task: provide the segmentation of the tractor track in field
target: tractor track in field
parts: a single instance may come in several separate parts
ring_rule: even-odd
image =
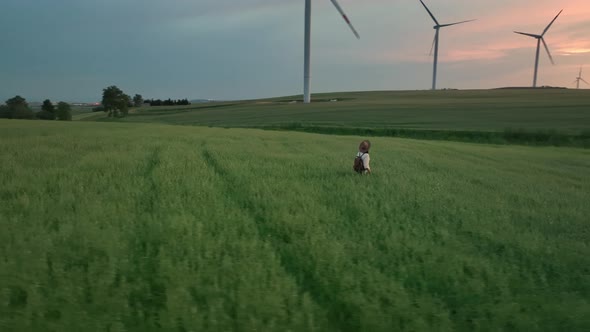
[[[264,241],[268,241],[277,255],[283,270],[293,278],[302,294],[307,293],[315,303],[325,309],[328,314],[329,322],[335,331],[356,331],[360,329],[360,323],[357,317],[358,308],[340,299],[337,294],[327,291],[322,285],[313,272],[305,268],[304,260],[311,259],[308,255],[304,255],[285,249],[285,245],[297,240],[291,235],[273,228],[269,221],[257,208],[256,204],[247,197],[251,197],[249,188],[240,185],[228,171],[221,166],[215,157],[205,146],[204,141],[202,156],[206,163],[222,180],[222,185],[232,201],[236,204],[254,221],[258,235]],[[238,196],[235,192],[246,193]]]
[[[153,173],[160,163],[160,148],[156,146],[150,153],[146,161],[146,166],[143,172],[143,176],[148,183],[149,189],[146,191],[145,196],[141,201],[145,203],[146,212],[153,214],[155,210],[155,205],[158,200],[159,196],[156,183],[153,177]]]
[[[134,281],[127,300],[130,306],[137,315],[134,319],[136,324],[148,324],[158,327],[162,326],[160,313],[167,310],[167,296],[166,283],[161,271],[158,259],[162,243],[152,231],[144,226],[145,218],[153,218],[158,211],[158,204],[160,200],[160,192],[153,173],[161,163],[161,146],[155,146],[148,153],[141,175],[146,184],[146,189],[139,201],[138,209],[149,216],[142,216],[133,226],[135,236],[130,237],[129,242],[132,270],[134,274],[124,276]]]

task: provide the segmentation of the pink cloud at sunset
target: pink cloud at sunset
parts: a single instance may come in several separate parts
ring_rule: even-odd
[[[516,1],[512,4],[496,5],[491,6],[478,3],[462,5],[460,15],[455,13],[451,19],[446,19],[449,10],[444,8],[458,1],[450,1],[444,4],[440,1],[426,1],[441,23],[473,18],[477,21],[457,26],[441,29],[440,63],[450,62],[500,59],[519,49],[530,49],[533,53],[537,43],[534,39],[513,33],[513,31],[522,31],[539,35],[563,7],[564,11],[546,34],[545,38],[554,56],[590,53],[590,0],[571,0],[558,3],[551,1]],[[435,30],[430,29],[432,22],[425,12],[412,22],[408,30],[413,31],[408,37],[413,40],[400,47],[384,49],[377,54],[368,54],[367,59],[381,63],[390,63],[399,61],[432,62],[432,58],[428,55]],[[420,3],[416,0],[416,6],[421,10]]]

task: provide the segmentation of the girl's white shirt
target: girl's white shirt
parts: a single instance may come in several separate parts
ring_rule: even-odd
[[[364,167],[366,170],[370,170],[370,157],[369,153],[365,153],[363,154],[362,152],[358,152],[357,155],[357,157],[361,157],[361,158],[363,162]]]

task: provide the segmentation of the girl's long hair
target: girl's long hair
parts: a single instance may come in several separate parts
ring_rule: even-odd
[[[359,151],[362,153],[368,153],[370,149],[371,145],[370,141],[369,140],[365,140],[361,142],[359,146]]]

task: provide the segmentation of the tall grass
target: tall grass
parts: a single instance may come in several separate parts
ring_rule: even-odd
[[[350,169],[359,137],[249,130],[155,125],[0,121],[0,144],[0,331],[80,330],[87,331],[208,330],[317,331],[548,330],[584,331],[590,328],[589,281],[590,252],[587,217],[590,213],[590,151],[581,149],[534,148],[381,138],[372,138],[372,176],[356,176]]]

